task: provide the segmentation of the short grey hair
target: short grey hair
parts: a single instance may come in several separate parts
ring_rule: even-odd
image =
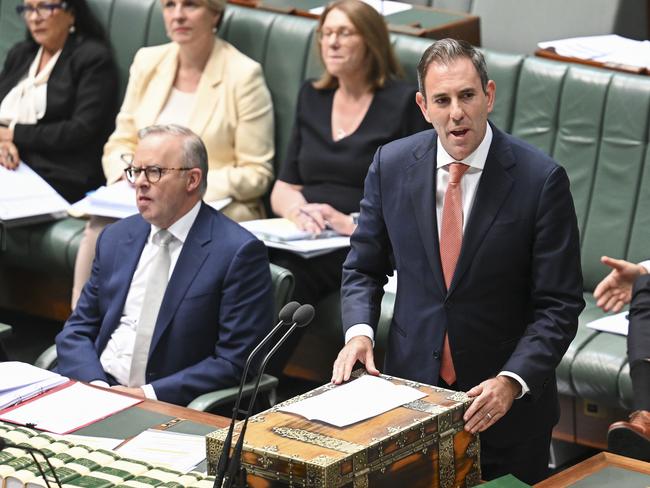
[[[457,40],[449,38],[444,38],[435,42],[425,50],[417,66],[417,71],[419,91],[422,93],[426,101],[425,82],[426,74],[431,64],[436,63],[447,65],[460,58],[466,58],[470,60],[478,73],[483,91],[487,93],[488,76],[486,63],[483,54],[477,49],[469,43],[463,40]]]
[[[154,125],[146,127],[138,131],[138,138],[141,140],[153,135],[170,135],[183,138],[182,166],[201,169],[201,179],[199,189],[202,196],[206,194],[207,186],[208,160],[207,150],[201,138],[188,128],[175,124],[169,124],[167,125]]]

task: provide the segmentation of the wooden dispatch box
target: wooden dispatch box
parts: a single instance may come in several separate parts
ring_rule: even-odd
[[[385,379],[417,388],[428,396],[370,419],[342,428],[279,411],[280,407],[324,392],[335,386],[328,384],[287,401],[252,417],[247,428],[242,462],[247,471],[249,487],[270,488],[289,486],[330,488],[339,487],[428,487],[451,488],[476,486],[480,483],[479,438],[464,431],[463,415],[470,402],[466,394],[383,375]],[[214,474],[227,432],[226,428],[207,435],[208,473]],[[358,377],[366,372],[355,372],[354,376]]]

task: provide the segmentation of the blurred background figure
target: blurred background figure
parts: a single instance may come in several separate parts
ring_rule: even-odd
[[[628,356],[633,393],[633,411],[628,421],[624,420],[613,423],[608,430],[608,449],[614,453],[650,462],[650,276],[647,272],[650,268],[650,261],[645,261],[638,264],[605,256],[600,260],[613,270],[599,283],[594,292],[594,296],[597,300],[597,305],[606,311],[619,312],[625,305],[630,304],[627,342]]]
[[[24,161],[70,202],[78,201],[90,190],[102,184],[104,180],[100,161],[103,145],[113,129],[117,103],[117,70],[102,27],[92,14],[84,0],[49,1],[26,0],[15,8],[27,26],[27,39],[13,46],[7,56],[0,77],[0,165],[12,169],[17,168],[20,161]]]
[[[234,200],[222,212],[236,221],[263,218],[264,212],[261,197],[267,190],[273,178],[272,161],[274,154],[273,112],[271,98],[260,66],[228,43],[215,36],[226,6],[226,0],[161,0],[166,33],[172,42],[164,45],[139,49],[134,59],[124,100],[116,121],[116,127],[105,146],[102,162],[108,185],[123,178],[124,163],[121,158],[123,154],[134,153],[138,130],[153,124],[177,124],[187,127],[200,136],[207,148],[209,160],[208,185],[204,200],[211,201],[230,197]],[[98,233],[112,220],[94,217],[88,222],[76,260],[72,302],[73,308],[89,276]]]
[[[320,17],[317,30],[319,53],[325,70],[319,80],[308,80],[300,89],[294,126],[287,155],[271,194],[273,212],[292,221],[300,228],[318,234],[327,227],[349,236],[356,227],[354,214],[359,211],[365,177],[377,146],[428,128],[415,102],[416,87],[400,80],[403,72],[392,50],[384,18],[371,7],[359,0],[337,0],[329,4]],[[316,303],[318,299],[340,287],[342,264],[348,251],[347,247],[319,257],[304,259],[294,254],[275,249],[270,250],[271,261],[292,271],[296,279],[294,299],[302,303]],[[299,340],[299,334],[294,334],[277,358],[287,360],[291,350]],[[273,369],[276,374],[283,365],[275,364]]]

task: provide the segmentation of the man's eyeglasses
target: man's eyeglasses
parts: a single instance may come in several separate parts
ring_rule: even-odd
[[[136,167],[132,165],[133,159],[133,154],[122,154],[121,159],[128,165],[124,170],[126,178],[130,183],[135,183],[141,173],[144,172],[146,180],[151,184],[159,182],[164,174],[169,171],[185,171],[194,169],[190,167],[170,168],[164,168],[157,166]]]
[[[53,14],[56,9],[68,10],[68,5],[66,1],[58,3],[40,3],[35,6],[25,4],[16,6],[16,10],[17,14],[21,16],[25,19],[28,19],[34,11],[39,18],[49,18]]]

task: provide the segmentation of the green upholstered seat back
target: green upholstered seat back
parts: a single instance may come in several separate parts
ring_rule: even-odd
[[[23,1],[21,0],[0,0],[0,71],[7,52],[16,41],[22,39],[26,31],[24,21],[15,13],[15,7]]]
[[[274,107],[275,139],[276,153],[274,163],[276,174],[284,159],[293,121],[298,90],[305,77],[310,48],[316,23],[313,19],[276,14],[254,9],[229,5],[227,9],[226,25],[221,26],[220,35],[242,52],[262,65],[267,85],[272,96]]]

